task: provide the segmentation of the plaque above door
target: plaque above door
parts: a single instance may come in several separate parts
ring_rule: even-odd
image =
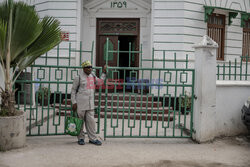
[[[138,36],[139,34],[139,19],[129,18],[110,18],[105,19],[97,19],[97,35],[134,35]]]

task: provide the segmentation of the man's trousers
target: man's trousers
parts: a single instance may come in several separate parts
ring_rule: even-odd
[[[85,135],[83,129],[84,129],[84,125],[85,125],[87,134],[88,134],[89,140],[95,140],[97,139],[96,135],[95,126],[94,114],[94,110],[78,110],[78,114],[79,118],[84,120],[84,122],[81,129],[80,134],[77,136],[79,141],[79,139],[85,139]]]

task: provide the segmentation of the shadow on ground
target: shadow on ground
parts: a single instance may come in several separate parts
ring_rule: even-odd
[[[167,160],[163,160],[152,164],[148,164],[134,165],[129,165],[115,166],[118,167],[249,167],[250,165],[250,163],[245,165],[246,166],[238,166],[219,163],[209,162],[203,162],[185,161],[175,161]]]

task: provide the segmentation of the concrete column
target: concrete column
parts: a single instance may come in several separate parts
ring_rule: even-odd
[[[202,41],[198,45],[194,46],[195,50],[195,94],[197,98],[194,102],[194,130],[193,139],[200,143],[203,142],[209,141],[214,139],[215,134],[216,106],[216,56],[217,52],[218,44],[206,35],[205,34]]]

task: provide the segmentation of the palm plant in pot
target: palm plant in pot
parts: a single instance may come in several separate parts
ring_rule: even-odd
[[[25,144],[25,138],[26,134],[24,113],[22,111],[18,111],[15,106],[15,90],[13,90],[13,84],[22,71],[33,63],[38,57],[52,49],[61,42],[61,31],[59,27],[59,23],[56,19],[47,16],[40,20],[38,15],[34,8],[23,2],[15,2],[12,0],[6,0],[0,4],[0,61],[3,73],[4,83],[4,88],[0,88],[1,97],[0,114],[0,150],[6,150],[23,147]]]

